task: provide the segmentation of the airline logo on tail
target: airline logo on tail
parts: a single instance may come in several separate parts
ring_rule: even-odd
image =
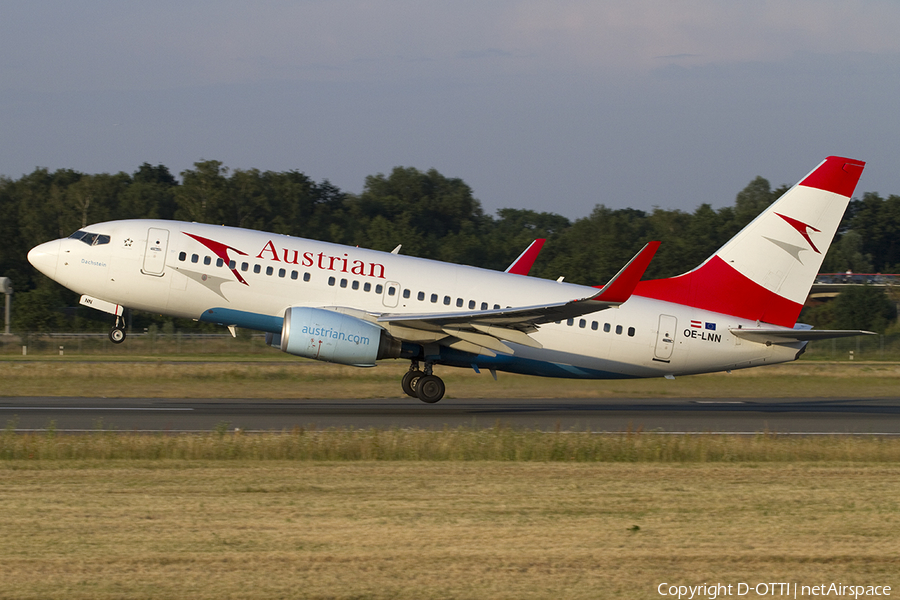
[[[798,220],[776,212],[775,214],[783,219],[801,234],[815,252],[821,254],[821,253],[810,238],[809,233],[810,230],[820,234],[820,230]]]
[[[696,269],[673,278],[640,282],[635,294],[710,311],[785,327],[793,327],[828,248],[838,228],[848,202],[855,189],[865,162],[833,156],[827,159]],[[802,260],[800,252],[808,252]],[[803,242],[796,238],[796,233],[802,237]],[[786,241],[792,238],[797,244]]]

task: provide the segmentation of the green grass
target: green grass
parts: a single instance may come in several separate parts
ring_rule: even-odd
[[[319,461],[492,461],[515,462],[708,463],[826,461],[870,463],[900,463],[900,439],[889,437],[819,436],[802,437],[761,434],[753,436],[721,435],[668,435],[652,433],[595,434],[583,432],[546,432],[498,427],[491,429],[456,428],[438,431],[416,430],[339,430],[309,431],[298,429],[288,432],[252,434],[225,431],[224,427],[206,434],[142,434],[99,431],[91,434],[58,435],[54,432],[16,434],[12,423],[0,437],[0,461],[51,461],[132,460]]]
[[[581,463],[481,461],[262,461],[246,460],[0,461],[0,510],[3,520],[0,548],[0,599],[269,599],[273,598],[360,599],[658,599],[657,586],[664,582],[679,584],[791,581],[809,585],[831,582],[895,586],[900,585],[900,469],[894,464],[812,462],[670,463]]]

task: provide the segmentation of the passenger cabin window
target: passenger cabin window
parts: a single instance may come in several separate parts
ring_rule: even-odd
[[[369,282],[365,283],[363,287],[363,291],[368,292],[372,291],[371,290],[371,283],[367,283]]]
[[[633,327],[629,327],[627,331],[627,335],[630,337],[634,337],[635,333],[635,328]]]
[[[500,309],[500,305],[498,304],[494,304],[493,307],[494,310],[498,310]]]
[[[247,262],[243,262],[241,266],[241,271],[245,272],[249,269],[249,265]]]
[[[430,299],[431,303],[437,303],[438,299],[438,295],[436,294],[431,294],[431,298]]]
[[[186,253],[184,252],[180,252],[179,255],[178,260],[183,262],[184,261],[186,260]]]
[[[383,290],[383,286],[381,284],[377,284],[375,287],[375,293],[378,294],[382,294]]]
[[[203,264],[206,265],[210,265],[211,263],[211,257],[207,256],[205,256],[203,260]]]
[[[406,299],[410,298],[411,293],[409,289],[405,289],[403,292],[403,298]]]
[[[236,263],[234,260],[230,260],[229,263],[228,268],[232,270],[234,270],[236,267]]]
[[[607,333],[609,333],[611,327],[609,323],[605,323],[603,327],[603,331]]]
[[[306,272],[308,273],[304,273],[303,280],[305,282],[309,282],[310,280],[310,273]]]
[[[417,293],[417,300],[420,301],[424,301],[425,299],[425,293],[421,291]]]
[[[396,294],[396,290],[395,286],[388,286],[388,294],[389,296],[393,296]]]
[[[586,320],[584,319],[580,319],[579,322],[579,327],[581,328],[585,328],[586,326]]]
[[[191,262],[194,263],[198,263],[199,259],[199,257],[197,254],[193,254],[191,257]]]
[[[451,302],[451,300],[450,296],[444,296],[443,303],[444,305],[448,305],[449,306]]]
[[[475,309],[476,303],[474,300],[470,300],[468,304],[468,308],[471,309]]]
[[[340,283],[340,287],[342,288],[346,288],[348,284],[348,280],[346,279],[341,279]]]
[[[623,329],[624,328],[620,325],[617,325],[616,328],[615,333],[620,335],[622,333]]]
[[[268,266],[266,270],[266,275],[270,276],[272,275],[274,271],[273,267],[269,266]]]
[[[253,267],[253,271],[255,274],[259,274],[261,271],[261,267],[259,264],[255,264]]]
[[[574,324],[574,320],[575,319],[571,318],[567,320],[566,323],[568,326],[572,326]]]
[[[458,307],[462,307],[464,302],[462,298],[457,298],[456,302],[456,306]]]
[[[355,280],[354,280],[351,285],[351,288],[354,290],[359,290],[360,284],[359,286],[359,281]]]
[[[294,270],[294,271],[291,272],[291,279],[293,280],[297,280],[299,275],[298,272]]]
[[[328,282],[327,282],[329,286],[334,286],[336,281],[335,276],[334,278],[333,276],[328,278]]]
[[[488,305],[486,302],[482,302],[480,308],[482,310],[488,310]]]
[[[284,278],[286,275],[286,271],[284,268],[280,268],[278,274],[278,275],[280,278]]]
[[[221,258],[217,258],[216,265],[216,267],[222,267],[224,264],[224,260]]]
[[[591,329],[595,331],[598,330],[598,322],[594,321],[592,321],[591,325]]]

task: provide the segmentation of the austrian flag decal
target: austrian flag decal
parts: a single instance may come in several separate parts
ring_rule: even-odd
[[[683,337],[701,340],[706,342],[721,343],[722,339],[722,334],[716,333],[716,323],[696,320],[690,320],[690,327],[683,330]]]

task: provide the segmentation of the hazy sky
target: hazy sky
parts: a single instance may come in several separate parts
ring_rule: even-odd
[[[0,5],[0,173],[15,179],[39,166],[90,172],[133,172],[143,162],[166,165],[176,174],[202,159],[218,159],[231,168],[302,171],[317,181],[327,179],[347,191],[360,192],[366,176],[404,165],[463,179],[490,213],[501,207],[528,208],[582,218],[598,203],[613,207],[694,209],[703,202],[725,207],[754,176],[763,175],[775,186],[794,183],[830,154],[841,154],[869,162],[857,192],[900,193],[900,2],[885,0],[706,1],[702,0],[628,1],[259,1],[4,0]]]

